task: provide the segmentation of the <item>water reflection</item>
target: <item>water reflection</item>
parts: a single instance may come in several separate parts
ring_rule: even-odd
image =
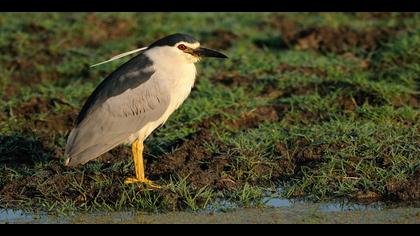
[[[3,223],[14,223],[18,221],[30,221],[34,220],[34,217],[19,210],[14,210],[8,209],[2,210],[4,209],[0,210],[0,222]]]

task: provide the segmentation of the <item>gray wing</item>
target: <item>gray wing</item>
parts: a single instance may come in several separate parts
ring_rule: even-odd
[[[166,110],[169,104],[169,92],[167,87],[154,78],[154,71],[148,58],[143,53],[124,64],[109,76],[96,88],[83,107],[76,121],[76,126],[71,132],[68,138],[66,148],[65,155],[68,157],[67,162],[67,166],[73,166],[84,163],[95,158],[108,151],[127,140],[130,135],[136,132],[149,122],[159,119]]]

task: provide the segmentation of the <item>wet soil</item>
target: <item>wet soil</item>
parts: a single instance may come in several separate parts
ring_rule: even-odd
[[[391,198],[393,198],[405,201],[419,200],[420,198],[420,170],[418,170],[411,176],[409,176],[407,180],[403,181],[393,180],[389,180],[386,184],[386,188]]]
[[[222,149],[226,149],[225,145],[216,139],[214,139],[208,130],[203,130],[193,135],[185,142],[180,145],[174,152],[160,157],[156,160],[150,163],[149,172],[152,178],[161,177],[168,179],[172,176],[178,176],[182,178],[187,178],[187,181],[193,186],[199,188],[206,186],[213,188],[217,186],[225,186],[226,184],[222,177],[222,173],[225,167],[228,163],[231,157],[224,154],[211,152],[204,144],[209,143],[216,145]]]
[[[379,45],[391,35],[395,34],[396,30],[390,29],[373,29],[365,31],[357,31],[348,27],[342,27],[337,29],[325,27],[313,27],[298,32],[291,38],[285,38],[286,41],[298,49],[312,49],[324,53],[331,53],[342,54],[355,48],[362,49],[367,52],[375,50]]]
[[[268,26],[277,30],[281,33],[280,38],[259,39],[254,42],[259,47],[265,47],[279,49],[296,49],[301,50],[308,49],[325,54],[330,53],[343,54],[354,51],[354,49],[362,50],[365,52],[369,52],[377,49],[380,45],[388,40],[400,31],[402,29],[394,28],[377,28],[358,30],[345,26],[334,28],[325,26],[304,28],[297,22],[290,20],[283,16],[278,16],[273,18],[266,23]]]
[[[236,130],[255,128],[262,122],[272,122],[278,120],[277,112],[275,108],[270,106],[263,106],[242,114],[238,119],[232,120],[225,118],[220,115],[217,115],[206,119],[198,125],[199,131],[186,139],[183,143],[173,145],[177,147],[170,147],[170,149],[175,149],[175,151],[159,157],[151,162],[150,169],[151,176],[169,178],[171,176],[179,176],[183,178],[187,177],[188,182],[193,186],[199,188],[206,186],[216,189],[230,189],[241,186],[243,180],[233,180],[233,170],[231,168],[235,153],[230,150],[233,149],[216,138],[211,133],[210,128],[216,125],[218,126],[223,125]],[[208,145],[216,146],[218,151],[211,151]]]

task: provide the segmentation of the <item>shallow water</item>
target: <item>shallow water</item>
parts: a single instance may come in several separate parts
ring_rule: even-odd
[[[378,211],[384,209],[387,205],[384,203],[377,203],[361,204],[353,203],[345,201],[332,202],[322,203],[314,203],[302,201],[293,201],[288,199],[278,198],[268,198],[264,199],[264,206],[275,207],[294,207],[298,206],[305,207],[314,207],[323,212],[332,212],[351,211],[374,210]],[[390,207],[390,205],[387,206]]]
[[[266,198],[264,207],[256,208],[239,208],[235,209],[229,208],[213,211],[208,210],[196,213],[187,211],[156,214],[136,211],[108,212],[82,213],[76,213],[69,215],[50,215],[45,213],[35,214],[31,214],[16,210],[0,210],[0,223],[416,223],[420,223],[420,203],[415,203],[410,205],[400,206],[391,206],[383,203],[367,204],[353,204],[344,202],[334,203],[311,203],[300,201],[295,201],[279,198]]]

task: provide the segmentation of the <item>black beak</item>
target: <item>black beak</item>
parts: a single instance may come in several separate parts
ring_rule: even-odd
[[[194,54],[200,57],[207,57],[224,58],[228,58],[227,56],[219,52],[209,49],[200,47],[194,50]]]

